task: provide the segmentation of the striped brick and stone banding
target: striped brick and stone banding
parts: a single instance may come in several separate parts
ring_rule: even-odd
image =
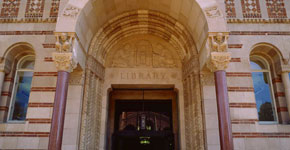
[[[49,132],[0,132],[0,137],[47,137],[49,136]]]
[[[252,87],[228,87],[228,91],[231,92],[254,92],[254,88]]]
[[[56,87],[32,87],[31,90],[31,92],[55,92],[56,91]]]
[[[268,133],[252,132],[240,132],[236,133],[238,132],[235,133],[234,131],[233,136],[235,138],[290,138],[290,133],[288,132],[280,132]]]

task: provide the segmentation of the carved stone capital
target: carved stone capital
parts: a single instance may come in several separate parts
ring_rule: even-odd
[[[73,54],[71,52],[63,53],[55,52],[52,54],[54,62],[58,71],[63,71],[72,72],[75,67],[76,69],[77,64],[74,60],[73,58]]]
[[[227,52],[212,52],[210,58],[209,62],[207,63],[207,67],[213,72],[220,70],[226,70],[231,59],[231,53]]]
[[[56,51],[61,52],[61,53],[64,52],[72,52],[72,49],[76,35],[75,33],[57,32],[55,34],[54,32],[56,39]]]
[[[209,45],[211,49],[212,52],[227,52],[228,46],[228,37],[229,33],[225,32],[218,32],[214,33],[209,33]]]

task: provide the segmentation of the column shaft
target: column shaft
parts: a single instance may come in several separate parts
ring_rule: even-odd
[[[52,118],[51,128],[49,140],[48,150],[61,150],[63,133],[64,123],[66,106],[67,94],[68,90],[68,86],[69,72],[63,71],[59,71],[58,74],[56,90]]]
[[[282,79],[284,87],[285,95],[287,103],[287,106],[289,114],[290,116],[290,86],[289,77],[289,73],[287,72],[282,72]]]
[[[226,79],[226,75],[225,71],[221,70],[215,72],[215,81],[216,93],[218,109],[219,128],[220,142],[221,150],[233,150],[233,146],[232,131],[230,116],[229,108],[228,95],[227,84]]]

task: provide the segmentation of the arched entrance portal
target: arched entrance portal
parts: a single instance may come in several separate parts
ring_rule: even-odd
[[[70,40],[72,51],[67,52],[71,59],[70,64],[74,61],[78,63],[85,71],[84,97],[82,103],[82,111],[79,149],[83,150],[88,149],[106,149],[106,144],[110,137],[107,131],[110,96],[110,89],[114,89],[111,85],[126,85],[131,84],[136,86],[141,85],[160,85],[165,86],[170,84],[179,91],[176,99],[178,111],[179,135],[179,149],[204,149],[205,143],[204,137],[200,80],[200,70],[205,68],[207,62],[210,56],[211,51],[208,44],[211,40],[208,41],[208,34],[215,35],[218,33],[227,34],[226,22],[216,0],[209,0],[205,1],[199,0],[172,0],[169,2],[158,0],[150,0],[136,1],[128,0],[124,1],[116,0],[84,0],[80,1],[68,0],[59,16],[56,28],[56,35],[59,36],[59,33],[67,33],[71,38],[77,40]],[[120,45],[120,44],[131,40],[134,46]],[[154,45],[154,41],[162,41],[162,46]],[[171,55],[168,55],[167,50],[171,50]],[[126,56],[134,56],[126,60]],[[117,44],[119,47],[115,48]],[[139,39],[134,41],[135,38]]]
[[[204,149],[204,137],[202,109],[201,98],[200,94],[199,65],[195,43],[185,28],[174,19],[164,14],[154,11],[140,10],[126,13],[115,18],[110,21],[98,32],[92,41],[86,67],[86,79],[83,106],[82,126],[80,147],[81,149],[112,148],[113,143],[120,140],[121,133],[116,135],[118,123],[117,124],[118,117],[112,117],[113,112],[120,111],[114,104],[109,105],[111,101],[111,93],[110,89],[118,89],[112,85],[124,85],[118,88],[128,88],[132,90],[154,90],[163,90],[171,84],[171,89],[176,89],[178,93],[174,99],[176,106],[167,109],[167,113],[171,112],[171,116],[177,115],[175,118],[171,117],[171,123],[175,127],[170,129],[174,140],[166,144],[173,144],[174,149]],[[167,94],[161,93],[152,103],[150,113],[159,114],[154,109],[154,103],[163,99]],[[159,136],[156,140],[164,140],[165,137]],[[101,75],[99,70],[104,70],[105,74]],[[147,112],[149,111],[134,110],[138,112]],[[150,133],[150,137],[158,133]],[[173,101],[173,97],[166,100]],[[156,93],[151,97],[157,97]],[[123,135],[122,140],[127,139]],[[143,137],[143,135],[139,135],[138,138]],[[142,101],[143,104],[148,102]],[[129,92],[127,96],[132,94]],[[133,100],[138,100],[138,97]],[[165,135],[165,132],[160,133]]]

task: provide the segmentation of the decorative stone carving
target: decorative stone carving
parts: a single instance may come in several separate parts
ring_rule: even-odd
[[[55,46],[57,51],[60,52],[71,52],[72,50],[72,45],[74,41],[74,34],[64,33],[55,33],[56,38],[56,42]]]
[[[158,43],[156,46],[156,49],[153,49],[153,67],[157,67],[158,69],[158,67],[167,68],[174,68],[178,66],[176,65],[173,57],[171,53],[168,53],[168,51],[162,44]]]
[[[63,16],[70,17],[71,17],[75,18],[79,13],[80,12],[80,8],[74,7],[76,6],[69,5],[68,8],[67,6],[63,12]]]
[[[195,74],[199,71],[199,67],[198,58],[194,57],[190,58],[189,60],[183,64],[183,76],[186,77],[190,74],[194,73]]]
[[[230,63],[231,58],[231,54],[228,52],[212,52],[210,58],[209,63],[207,63],[207,66],[210,70],[214,72],[220,70],[226,70],[226,67],[227,69],[229,63]]]
[[[173,53],[168,47],[163,44],[159,43],[152,43],[151,41],[143,39],[139,39],[141,40],[134,40],[129,42],[125,42],[121,44],[117,47],[119,48],[114,49],[108,54],[107,61],[106,60],[107,64],[108,67],[117,68],[137,68],[142,67],[149,68],[153,67],[154,68],[176,68],[179,66],[178,65],[175,58]]]
[[[211,51],[218,52],[226,52],[228,47],[226,46],[228,46],[227,42],[228,38],[228,34],[222,33],[220,32],[215,34],[209,35],[209,44],[211,48]]]
[[[72,72],[75,67],[76,69],[77,64],[74,60],[73,58],[73,54],[70,52],[66,53],[62,53],[54,52],[53,55],[53,59],[55,64],[58,71],[63,71]]]
[[[134,66],[134,57],[133,59],[135,52],[131,44],[126,44],[125,46],[115,53],[115,54],[113,58],[112,65],[110,66],[115,67],[128,67],[130,68]]]
[[[94,75],[103,80],[105,75],[105,67],[99,62],[95,59],[94,58],[93,56],[89,55],[87,58],[87,69],[89,69]]]
[[[211,6],[213,7],[206,8],[205,11],[206,15],[211,18],[220,17],[221,16],[221,12],[219,11],[218,6]]]
[[[200,94],[199,75],[197,74],[191,73],[186,78],[185,76],[183,81],[184,97],[184,118],[186,126],[185,127],[185,137],[186,149],[194,149],[203,150],[204,148],[204,136],[203,121],[202,102]]]
[[[55,63],[58,71],[65,71],[72,72],[75,67],[76,69],[77,63],[75,60],[75,57],[73,53],[73,46],[75,38],[75,33],[55,33],[56,41],[55,48],[56,46],[56,52],[52,53],[54,62]]]
[[[231,59],[231,55],[228,51],[227,53],[228,46],[227,42],[228,38],[228,33],[225,33],[219,32],[217,33],[210,33],[208,41],[209,46],[211,53],[210,52],[210,57],[207,62],[207,67],[212,71],[225,70],[227,67]]]

